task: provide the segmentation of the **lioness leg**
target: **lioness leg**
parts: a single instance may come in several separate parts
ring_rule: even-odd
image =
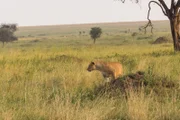
[[[114,81],[117,77],[117,76],[115,72],[112,74],[113,79]]]
[[[105,82],[110,82],[111,81],[111,77],[110,74],[103,72],[102,73],[102,74],[105,80]]]

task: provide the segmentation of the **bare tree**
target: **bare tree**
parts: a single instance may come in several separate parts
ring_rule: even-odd
[[[144,27],[142,27],[145,31],[146,33],[146,28],[149,27],[151,27],[151,33],[153,29],[153,27],[152,23],[149,17],[150,15],[151,8],[151,4],[154,3],[158,5],[161,9],[163,14],[169,19],[171,29],[172,39],[173,37],[174,50],[176,51],[180,51],[180,0],[171,0],[171,4],[169,8],[168,7],[164,0],[150,0],[150,2],[148,4],[149,9],[148,12],[147,16],[148,22]],[[141,1],[139,0],[133,0],[137,3],[138,3]],[[127,0],[119,0],[124,3]]]

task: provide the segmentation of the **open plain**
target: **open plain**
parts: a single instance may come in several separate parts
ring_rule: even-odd
[[[180,60],[180,54],[173,51],[173,43],[151,44],[159,37],[164,36],[171,39],[170,29],[168,21],[153,21],[154,26],[153,35],[148,29],[147,34],[139,31],[139,27],[147,23],[145,22],[135,22],[91,24],[71,25],[34,26],[24,27],[20,27],[16,33],[19,39],[18,41],[5,44],[5,46],[0,48],[0,119],[5,120],[178,120],[180,117]],[[109,61],[122,63],[124,71],[123,77],[142,70],[144,74],[143,82],[147,83],[146,86],[142,86],[136,90],[132,88],[126,89],[126,93],[119,90],[110,90],[106,91],[106,86],[102,86],[103,78],[100,72],[88,72],[87,69],[89,62],[94,60]],[[102,36],[97,41],[94,45],[93,41],[90,37],[89,32],[91,28],[97,26],[102,29]],[[132,35],[135,31],[137,35]],[[125,79],[119,78],[120,81]]]

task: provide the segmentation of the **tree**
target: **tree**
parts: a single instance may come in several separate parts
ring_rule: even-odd
[[[0,40],[3,44],[3,48],[4,47],[4,43],[7,42],[11,42],[17,40],[18,40],[16,36],[15,37],[14,33],[17,29],[17,25],[15,24],[2,24],[0,27]]]
[[[96,39],[100,37],[102,33],[102,31],[100,27],[93,27],[92,29],[91,27],[90,35],[93,40],[94,40],[94,45],[96,41]]]
[[[146,27],[151,27],[151,31],[152,33],[153,26],[151,21],[149,17],[150,15],[151,8],[151,4],[154,3],[158,5],[161,9],[163,14],[169,19],[171,31],[172,36],[173,40],[174,50],[176,51],[180,51],[180,0],[171,0],[171,4],[169,8],[168,7],[164,0],[150,0],[150,2],[148,4],[149,9],[148,12],[147,16],[148,22],[144,27],[143,27],[146,33]],[[127,0],[119,0],[124,3]],[[140,0],[135,0],[136,3],[139,3]]]
[[[79,35],[81,35],[81,31],[79,31]]]

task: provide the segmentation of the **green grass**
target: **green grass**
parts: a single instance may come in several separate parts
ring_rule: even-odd
[[[171,43],[156,45],[149,44],[159,36],[171,36],[167,22],[162,22],[157,22],[157,29],[154,30],[157,32],[152,35],[149,32],[147,35],[139,34],[133,38],[131,34],[133,32],[138,32],[138,27],[144,23],[129,24],[125,23],[88,25],[58,26],[21,27],[16,34],[20,37],[19,41],[6,44],[4,48],[0,48],[0,119],[17,120],[24,120],[28,119],[33,120],[172,120],[178,120],[180,117],[180,97],[179,90],[180,68],[180,54],[173,51],[173,46]],[[108,92],[102,93],[98,89],[103,83],[103,79],[100,73],[96,71],[90,73],[86,70],[89,62],[94,60],[111,61],[117,61],[123,63],[124,72],[124,76],[139,71],[145,71],[145,79],[149,84],[137,91],[133,90],[127,90],[127,96],[119,91],[113,91],[117,94],[113,95]],[[97,39],[97,43],[94,45],[88,34],[88,32],[92,26],[100,26],[104,33],[100,39]],[[175,87],[164,87],[162,83],[167,83],[168,86],[171,83],[175,84]],[[85,35],[78,36],[79,31],[86,31]],[[131,33],[124,33],[127,28],[131,28]]]

